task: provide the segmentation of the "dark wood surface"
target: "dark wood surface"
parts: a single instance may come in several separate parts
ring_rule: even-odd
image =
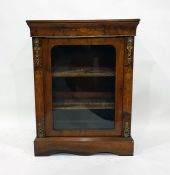
[[[119,19],[115,20],[65,20],[27,20],[27,24],[28,24],[31,30],[31,34],[29,34],[33,37],[37,36],[40,37],[51,37],[49,38],[56,37],[62,37],[66,38],[75,37],[81,36],[80,37],[105,37],[126,36],[132,36],[136,35],[136,28],[140,20],[138,19],[124,19],[118,20]]]
[[[133,155],[133,140],[130,133],[131,127],[132,88],[133,68],[134,37],[136,34],[136,28],[140,20],[138,19],[123,19],[121,20],[28,20],[27,23],[30,28],[30,32],[33,39],[33,52],[34,70],[36,114],[37,137],[34,142],[35,150],[35,155],[48,155],[60,152],[65,152],[88,155],[103,152],[108,152],[119,155]],[[113,45],[116,49],[116,68],[113,76],[113,72],[98,72],[99,74],[106,73],[115,77],[115,128],[106,130],[67,130],[57,131],[53,129],[52,116],[52,83],[51,60],[51,48],[56,45]],[[99,95],[97,94],[91,95],[88,91],[86,96],[94,97]],[[76,94],[70,94],[75,95],[80,99],[81,92]],[[71,95],[67,93],[65,98]],[[130,40],[130,46],[128,46]],[[60,96],[64,96],[61,93]]]
[[[53,98],[56,99],[61,99],[59,98],[65,99],[72,98],[76,99],[85,98],[100,98],[98,97],[102,98],[100,97],[105,98],[112,98],[114,97],[114,93],[112,92],[99,92],[93,91],[95,92],[91,91],[93,92],[77,92],[79,91],[75,92],[66,92],[62,91],[64,92],[60,91],[62,92],[53,92]]]
[[[123,103],[122,99],[123,93],[123,65],[124,55],[125,43],[123,38],[93,38],[73,39],[74,38],[68,39],[55,38],[51,39],[44,38],[41,40],[45,40],[48,44],[48,49],[45,54],[46,54],[44,58],[42,58],[44,61],[45,70],[44,74],[45,78],[45,103],[44,105],[46,109],[45,117],[46,121],[45,125],[46,129],[46,135],[49,136],[107,136],[105,135],[112,136],[120,136],[122,132],[122,107]],[[117,52],[116,59],[117,59],[116,64],[115,77],[117,77],[115,81],[115,99],[117,99],[115,102],[115,120],[116,124],[114,130],[109,130],[109,129],[105,131],[97,130],[80,130],[82,131],[76,130],[71,130],[57,131],[53,129],[53,124],[52,126],[53,121],[52,116],[52,99],[51,95],[52,89],[52,81],[51,76],[52,78],[51,67],[51,48],[52,48],[57,45],[89,45],[87,44],[96,45],[112,45],[116,48]]]
[[[63,100],[59,100],[55,103],[53,103],[53,109],[114,109],[114,102],[112,100],[102,99],[83,99],[79,100],[71,99],[61,99]]]
[[[67,69],[61,68],[56,71],[52,72],[52,76],[55,77],[108,77],[106,76],[110,77],[114,76],[114,71],[108,68],[101,68],[96,69],[88,67],[84,68],[80,67],[72,67],[71,69]]]
[[[110,153],[119,155],[124,156],[131,156],[133,155],[134,143],[132,138],[130,137],[126,138],[118,137],[53,137],[47,138],[36,138],[34,142],[35,154],[37,156],[44,156],[53,154],[58,153],[69,153],[81,155],[91,155],[99,153]]]

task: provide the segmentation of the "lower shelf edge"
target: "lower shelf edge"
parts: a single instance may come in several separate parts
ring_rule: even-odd
[[[99,153],[111,153],[116,155],[127,156],[131,156],[133,155],[134,145],[133,139],[130,137],[126,138],[120,137],[46,137],[44,138],[36,138],[34,142],[34,146],[35,156],[46,156],[58,153],[68,153],[82,155],[91,155]]]

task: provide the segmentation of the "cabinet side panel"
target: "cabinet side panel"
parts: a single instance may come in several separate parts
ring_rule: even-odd
[[[43,64],[42,58],[43,56],[41,46],[41,39],[37,38],[33,38],[33,53],[34,71],[34,77],[35,95],[35,99],[36,117],[36,121],[37,137],[45,137],[45,130],[44,126],[45,122],[44,117],[44,89],[43,80],[44,74],[42,66]]]
[[[125,40],[125,48],[124,65],[124,78],[123,103],[123,125],[122,136],[125,137],[130,137],[131,133],[130,134],[131,126],[131,118],[132,100],[132,90],[133,72],[133,57],[134,41],[134,37],[127,37]]]
[[[121,135],[122,117],[122,108],[123,102],[122,98],[123,94],[123,68],[124,52],[124,40],[121,38],[117,39],[118,42],[115,43],[116,51],[116,84],[115,89],[116,87],[115,98],[116,96],[115,101],[115,113],[116,117],[115,122],[117,126],[118,127],[116,127],[119,132],[119,135]]]

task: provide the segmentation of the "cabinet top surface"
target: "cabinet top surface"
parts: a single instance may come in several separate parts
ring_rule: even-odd
[[[140,19],[98,19],[96,20],[28,20],[25,22],[30,23],[96,23],[111,22],[113,23],[122,22],[120,23],[125,22],[138,22],[139,24]]]

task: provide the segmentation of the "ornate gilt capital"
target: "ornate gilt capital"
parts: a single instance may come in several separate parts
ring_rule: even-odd
[[[132,56],[133,57],[132,53],[133,49],[133,37],[128,37],[127,42],[127,59],[128,65],[131,65],[132,63],[132,58],[133,60]]]
[[[33,38],[33,43],[34,57],[34,67],[39,67],[40,63],[40,42],[38,38]]]

